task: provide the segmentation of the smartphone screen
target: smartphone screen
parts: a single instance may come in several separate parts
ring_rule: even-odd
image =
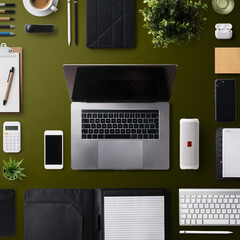
[[[215,91],[216,95],[215,100],[216,118],[216,122],[236,122],[236,83],[235,79],[217,79],[215,82]]]

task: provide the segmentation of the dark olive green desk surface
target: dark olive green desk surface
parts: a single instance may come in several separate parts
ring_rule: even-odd
[[[240,33],[239,18],[240,6],[237,1],[234,11],[226,16],[218,15],[213,11],[209,0],[208,22],[200,41],[194,41],[189,45],[171,46],[167,49],[153,49],[147,29],[143,29],[143,20],[140,13],[136,12],[136,49],[87,49],[86,44],[86,25],[85,15],[86,5],[84,0],[79,0],[79,44],[76,48],[74,41],[74,34],[72,34],[72,47],[67,47],[67,10],[66,1],[60,0],[58,5],[59,11],[46,17],[40,18],[31,15],[25,10],[21,1],[17,1],[15,26],[16,37],[1,37],[1,42],[5,42],[10,46],[23,46],[23,112],[19,114],[0,116],[1,124],[8,120],[16,120],[22,123],[22,151],[18,154],[6,154],[1,151],[1,159],[7,159],[10,155],[18,159],[25,159],[23,164],[27,178],[22,181],[15,181],[11,182],[1,177],[0,188],[14,188],[16,192],[16,236],[11,239],[24,239],[24,191],[28,188],[119,188],[123,187],[134,188],[155,188],[160,187],[169,188],[171,195],[171,239],[216,239],[216,237],[208,236],[181,236],[177,233],[180,229],[178,222],[178,189],[186,187],[222,187],[240,188],[240,180],[232,181],[216,181],[215,176],[215,168],[214,159],[215,141],[214,132],[216,127],[238,127],[240,123],[232,124],[216,124],[214,118],[214,79],[221,77],[235,77],[239,82],[239,76],[218,76],[214,74],[214,46],[240,46]],[[152,63],[163,64],[169,63],[178,64],[178,68],[171,99],[171,169],[167,171],[72,171],[70,165],[70,102],[62,68],[64,63],[143,63],[148,64]],[[182,171],[179,167],[179,120],[184,117],[189,118],[200,118],[200,169],[196,171]],[[43,132],[47,129],[62,129],[64,133],[64,169],[57,171],[45,170],[43,166]],[[226,41],[216,40],[214,36],[214,25],[220,22],[231,22],[234,27],[234,39]],[[26,34],[23,29],[26,23],[51,24],[56,24],[56,34]],[[233,230],[235,235],[218,237],[218,239],[240,239],[240,229],[227,227],[203,228],[193,228],[196,229]],[[137,10],[143,7],[142,0],[137,0]],[[240,84],[237,83],[239,93]]]

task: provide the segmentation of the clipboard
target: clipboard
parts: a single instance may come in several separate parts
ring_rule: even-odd
[[[9,58],[7,57],[12,57],[14,53],[18,53],[19,55],[19,107],[18,111],[13,111],[15,112],[9,111],[1,111],[0,109],[0,114],[7,113],[21,113],[22,111],[22,48],[20,47],[8,47],[6,43],[2,43],[0,46],[0,57],[4,57]],[[0,99],[0,105],[1,103],[2,99]]]

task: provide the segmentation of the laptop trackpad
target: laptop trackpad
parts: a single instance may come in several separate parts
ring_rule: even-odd
[[[99,168],[104,169],[138,169],[143,168],[143,142],[141,141],[123,141],[113,140],[111,141],[99,141],[98,144],[98,164]]]

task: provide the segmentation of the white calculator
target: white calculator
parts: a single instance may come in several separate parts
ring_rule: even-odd
[[[6,153],[17,153],[21,151],[21,126],[20,122],[12,121],[10,122],[4,122],[3,127],[3,151]]]

